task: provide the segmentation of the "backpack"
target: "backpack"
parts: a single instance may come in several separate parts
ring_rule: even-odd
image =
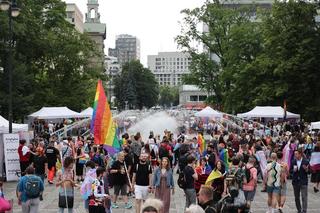
[[[161,146],[160,145],[159,152],[159,158],[162,159],[164,157],[169,157],[169,152],[165,147]]]
[[[182,189],[186,189],[186,179],[183,171],[179,173],[177,181],[177,185]]]
[[[139,163],[137,163],[136,166],[136,171],[135,171],[137,174],[139,167]],[[147,162],[146,164],[148,165],[148,170],[151,170],[151,167],[150,163]]]
[[[251,173],[251,169],[254,168],[253,166],[249,168],[248,169],[245,165],[245,170],[244,171],[246,179],[246,183],[250,183],[249,182],[252,178]]]
[[[40,178],[39,178],[35,176],[28,176],[25,185],[26,196],[31,199],[39,197],[41,192],[40,187],[41,182]]]

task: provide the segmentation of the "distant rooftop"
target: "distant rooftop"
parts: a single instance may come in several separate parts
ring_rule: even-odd
[[[181,91],[201,91],[201,90],[198,86],[194,85],[182,85],[180,88]]]

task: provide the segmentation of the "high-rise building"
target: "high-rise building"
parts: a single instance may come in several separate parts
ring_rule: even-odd
[[[158,55],[149,55],[148,58],[148,68],[151,70],[159,84],[160,85],[177,86],[181,84],[181,79],[182,75],[190,73],[189,68],[189,67],[191,63],[191,58],[189,54],[188,53],[178,52],[159,52]]]
[[[132,60],[140,60],[140,41],[137,37],[130,35],[126,34],[122,34],[117,36],[116,37],[116,41],[115,48],[109,48],[108,53],[109,56],[112,56],[118,58],[118,61],[121,65]]]
[[[115,84],[114,83],[114,78],[118,75],[119,75],[121,71],[121,67],[119,63],[117,58],[112,56],[105,56],[105,57],[106,75],[108,76],[107,89],[107,95],[110,101],[113,101],[114,91]]]
[[[83,15],[79,9],[76,4],[72,3],[68,3],[67,5],[66,3],[66,20],[73,25],[78,32],[83,33],[84,29],[83,19]]]
[[[91,63],[95,63],[97,65],[94,65],[104,69],[104,41],[106,38],[106,24],[100,22],[100,13],[98,12],[99,6],[98,0],[88,0],[86,17],[84,25],[84,30],[95,43],[96,43],[97,49],[101,55],[100,56],[100,57],[93,58]]]

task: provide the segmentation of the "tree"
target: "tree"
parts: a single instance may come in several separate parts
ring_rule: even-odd
[[[178,87],[160,86],[159,105],[166,107],[173,105],[178,105],[179,101],[179,91]]]
[[[200,8],[197,8],[193,10],[186,9],[182,11],[185,16],[181,35],[177,36],[176,40],[179,46],[189,52],[192,58],[191,73],[190,75],[184,77],[183,81],[186,83],[192,83],[207,91],[212,96],[210,99],[216,104],[221,105],[223,102],[222,95],[231,88],[231,83],[229,78],[225,74],[223,77],[223,71],[228,69],[231,70],[234,65],[229,59],[236,54],[232,53],[233,49],[231,45],[232,42],[239,33],[234,33],[239,26],[244,26],[248,23],[250,23],[250,12],[252,12],[252,8],[242,8],[234,9],[225,7],[217,1],[212,2],[208,1]],[[193,45],[195,43],[199,43],[204,46],[205,52],[203,53],[199,53],[198,48]],[[199,25],[205,25],[208,29],[207,33],[199,29]],[[241,32],[245,32],[243,29]]]
[[[13,20],[13,37],[15,42],[15,46],[13,52],[13,65],[14,69],[13,76],[13,114],[14,120],[22,120],[24,116],[44,106],[67,106],[78,111],[85,108],[92,103],[96,83],[98,78],[104,79],[103,70],[99,67],[88,66],[90,58],[97,55],[95,48],[95,44],[87,35],[77,32],[73,26],[65,20],[66,16],[66,4],[60,0],[49,0],[41,1],[25,0],[20,2],[21,14]],[[7,80],[8,76],[6,72],[0,74],[0,107],[0,113],[5,116],[7,115],[8,89]],[[0,12],[0,40],[6,41],[8,37],[8,17],[4,12]],[[0,66],[6,67],[7,43],[0,42]]]
[[[143,65],[138,61],[133,60],[128,63],[124,64],[121,74],[115,78],[115,94],[117,101],[118,107],[122,109],[125,108],[126,102],[130,108],[135,108],[142,109],[144,106],[149,108],[153,106],[157,103],[159,94],[159,90],[158,85],[152,73],[149,69],[143,67]]]

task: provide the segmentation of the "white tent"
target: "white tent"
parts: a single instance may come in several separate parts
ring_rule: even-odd
[[[88,107],[88,108],[80,112],[81,117],[87,118],[91,118],[93,113],[93,108],[92,107]]]
[[[280,106],[256,106],[255,108],[250,111],[245,113],[237,114],[238,117],[243,118],[283,118],[284,116],[284,109]],[[299,114],[295,114],[287,111],[286,114],[286,118],[300,119],[300,115]]]
[[[320,121],[316,122],[311,122],[311,129],[320,129]]]
[[[8,133],[9,131],[9,121],[4,118],[0,115],[0,133]],[[12,132],[28,131],[28,125],[26,124],[19,124],[13,123],[12,126]]]
[[[38,119],[51,119],[68,118],[76,118],[81,117],[80,113],[73,111],[66,107],[42,107],[40,110],[29,115],[29,117],[37,118]]]
[[[215,110],[208,106],[206,107],[200,111],[196,113],[195,114],[196,117],[203,117],[216,118],[220,118],[222,117],[222,113],[219,112]]]

